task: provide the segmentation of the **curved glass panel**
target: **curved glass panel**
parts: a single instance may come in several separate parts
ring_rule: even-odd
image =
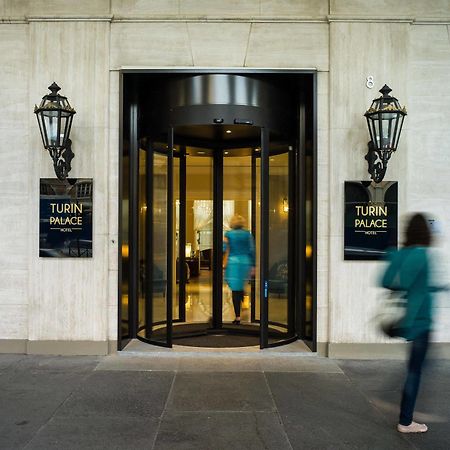
[[[290,201],[289,176],[289,153],[287,147],[284,153],[269,152],[269,202],[268,235],[269,244],[268,255],[268,313],[269,335],[269,344],[281,339],[285,339],[290,336],[289,329],[291,311],[289,297],[289,286],[291,275],[290,271],[289,230]]]

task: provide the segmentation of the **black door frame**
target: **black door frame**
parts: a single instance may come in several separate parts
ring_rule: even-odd
[[[313,212],[312,217],[312,300],[312,342],[308,343],[314,352],[317,348],[317,193],[317,74],[316,70],[238,69],[178,69],[174,70],[168,69],[130,69],[120,71],[120,126],[119,133],[120,137],[119,182],[119,231],[118,246],[121,251],[123,240],[122,217],[123,179],[123,165],[124,137],[128,138],[130,145],[130,168],[136,168],[138,148],[138,116],[137,97],[126,105],[124,99],[124,77],[130,74],[147,74],[178,73],[193,74],[222,73],[248,75],[255,74],[272,74],[311,75],[313,84],[312,155],[313,160],[312,187]],[[119,281],[118,286],[118,350],[122,350],[129,340],[137,336],[137,287],[136,274],[138,273],[137,246],[133,239],[129,239],[127,243],[129,247],[129,274],[124,274],[122,268],[122,251],[118,252],[119,267],[118,276]],[[137,237],[136,230],[137,222],[136,218],[137,206],[137,196],[132,194],[137,190],[136,176],[129,176],[130,207],[128,218],[129,230]],[[128,318],[122,318],[123,282],[130,283],[129,287]],[[299,281],[295,287],[295,297],[297,301],[296,311],[300,311],[304,304],[304,298],[301,294],[303,289]],[[299,210],[296,214],[297,220],[301,220],[300,215],[304,217],[304,209],[300,209],[302,196],[298,194],[296,206]],[[302,258],[305,247],[304,235],[298,244],[296,254]],[[304,154],[301,136],[298,136],[298,155]],[[124,120],[129,120],[129,136],[124,136]],[[267,287],[261,283],[262,298],[267,298]],[[128,321],[128,333],[123,333],[122,321]],[[267,342],[268,336],[261,334],[261,344]],[[302,193],[302,186],[297,183],[296,190],[297,194]],[[302,326],[301,320],[297,314],[297,326]],[[267,307],[267,302],[263,301],[260,306]],[[302,173],[303,167],[299,167],[298,174]],[[125,107],[129,107],[129,111],[124,111]],[[173,151],[173,145],[168,147]],[[170,294],[170,304],[173,299]],[[302,159],[297,157],[296,162]],[[300,161],[300,166],[305,164]],[[268,280],[266,275],[263,279]]]

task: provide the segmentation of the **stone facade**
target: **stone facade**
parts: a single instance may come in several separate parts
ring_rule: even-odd
[[[343,261],[343,181],[368,178],[364,159],[368,135],[363,114],[381,86],[386,82],[409,111],[398,150],[391,160],[386,178],[398,180],[400,213],[422,210],[437,216],[442,224],[444,254],[450,254],[448,239],[450,212],[445,206],[450,199],[447,186],[450,151],[450,0],[389,0],[370,2],[363,0],[258,0],[245,2],[237,0],[79,0],[0,0],[0,194],[1,225],[0,253],[0,351],[72,353],[106,353],[117,338],[119,87],[119,70],[126,68],[218,67],[316,69],[318,73],[318,340],[320,350],[330,344],[330,355],[344,354],[353,343],[361,353],[387,341],[375,331],[373,320],[378,291],[374,284],[381,263]],[[94,177],[94,257],[90,260],[39,259],[38,254],[39,178],[54,176],[47,152],[43,150],[33,109],[55,79],[77,111],[72,132],[74,153],[71,177]],[[439,297],[437,307],[437,329],[435,341],[450,343],[450,302]],[[366,88],[366,76],[374,76],[376,90]]]

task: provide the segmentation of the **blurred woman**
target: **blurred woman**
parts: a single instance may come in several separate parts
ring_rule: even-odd
[[[250,277],[254,275],[255,257],[254,243],[253,238],[250,232],[244,228],[245,224],[245,219],[239,215],[234,215],[230,222],[230,230],[225,233],[224,240],[224,256],[225,280],[232,292],[232,297],[235,315],[235,320],[231,323],[240,325],[240,315],[241,305],[244,295],[244,287],[245,283]]]
[[[405,292],[407,301],[405,313],[398,327],[398,335],[412,341],[407,374],[401,401],[399,422],[397,426],[398,431],[404,433],[422,433],[427,431],[427,425],[418,423],[413,421],[413,413],[420,383],[422,369],[428,347],[430,331],[432,326],[432,292],[438,289],[430,287],[430,276],[431,272],[429,246],[431,245],[432,237],[427,221],[423,214],[417,213],[412,216],[407,224],[406,235],[406,241],[401,249],[389,254],[389,264],[382,279],[382,285],[386,288]]]

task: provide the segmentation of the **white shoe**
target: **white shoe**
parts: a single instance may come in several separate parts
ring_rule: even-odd
[[[427,425],[418,423],[412,421],[410,425],[407,426],[399,424],[397,426],[397,430],[402,433],[423,433],[427,431],[428,429]]]

